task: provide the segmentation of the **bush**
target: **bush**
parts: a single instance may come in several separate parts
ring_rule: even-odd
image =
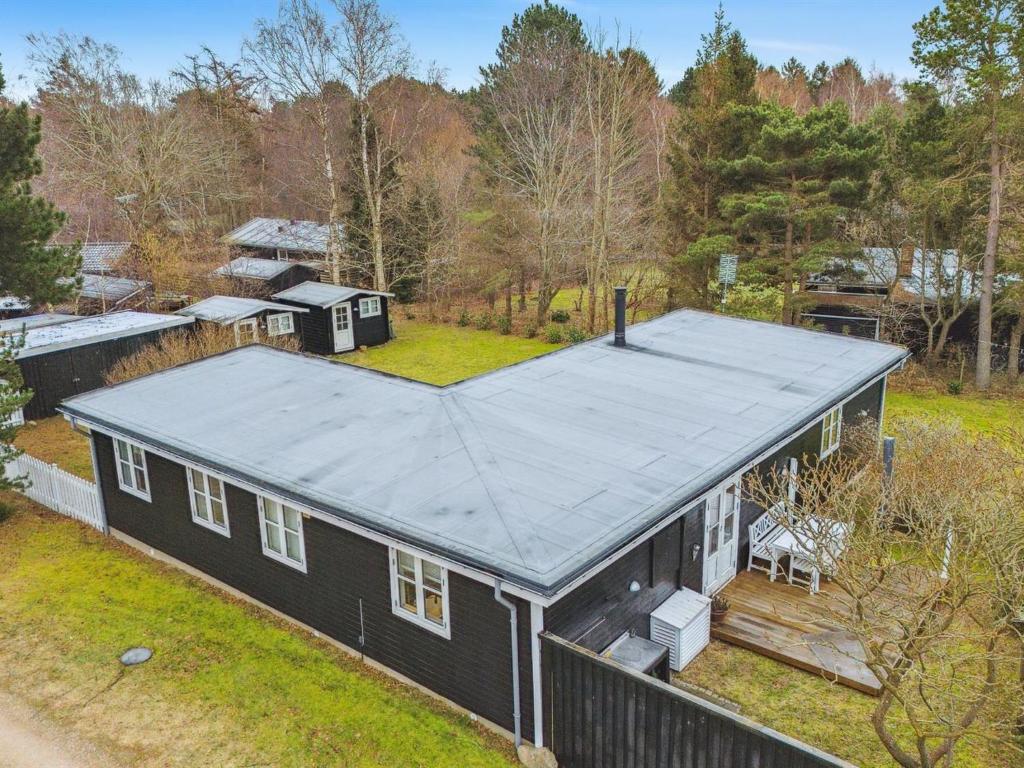
[[[494,316],[489,312],[482,312],[477,318],[475,324],[476,328],[480,330],[490,330],[494,325]]]
[[[566,324],[570,319],[569,312],[563,309],[559,309],[551,312],[550,316],[551,322]]]
[[[535,338],[539,330],[535,321],[531,320],[526,323],[523,329],[523,336],[526,338]]]
[[[164,334],[157,342],[144,347],[133,355],[123,358],[110,368],[104,376],[105,384],[110,385],[224,352],[239,346],[232,327],[206,323],[193,330],[184,330]],[[269,337],[261,333],[260,343],[291,351],[299,351],[299,343],[295,334]]]
[[[952,380],[948,382],[947,387],[949,394],[956,396],[962,394],[963,390],[963,382],[959,380]]]
[[[510,335],[512,327],[511,320],[509,317],[503,315],[498,317],[496,323],[498,332],[502,335]]]
[[[471,322],[471,318],[469,313],[467,309],[463,308],[460,312],[457,322],[458,326],[463,327],[469,326]]]
[[[587,340],[588,336],[584,330],[578,326],[572,325],[567,328],[566,337],[569,342],[574,344],[582,342]]]
[[[563,342],[563,336],[562,329],[556,325],[551,325],[546,327],[545,331],[547,340],[549,343],[556,344]]]

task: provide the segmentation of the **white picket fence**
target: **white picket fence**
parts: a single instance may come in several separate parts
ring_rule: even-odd
[[[54,464],[50,464],[24,453],[6,465],[5,470],[9,478],[25,476],[27,487],[20,491],[33,500],[61,514],[88,524],[102,531],[107,530],[97,486],[93,483],[72,474]]]

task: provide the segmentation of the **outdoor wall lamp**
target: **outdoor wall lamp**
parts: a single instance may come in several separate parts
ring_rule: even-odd
[[[701,550],[701,546],[698,542],[691,545],[691,561],[696,561],[698,558]]]
[[[630,593],[636,593],[640,591],[641,587],[638,581],[634,580],[628,584],[628,589]]]

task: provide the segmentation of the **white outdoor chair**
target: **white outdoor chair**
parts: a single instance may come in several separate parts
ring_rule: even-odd
[[[748,526],[749,537],[748,565],[747,570],[757,569],[765,573],[770,573],[774,566],[773,554],[771,545],[778,536],[782,534],[783,528],[777,524],[771,514],[765,512],[753,523]],[[766,565],[755,562],[755,560],[766,561]]]

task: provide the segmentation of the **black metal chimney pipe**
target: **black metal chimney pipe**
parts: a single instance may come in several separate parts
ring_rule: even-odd
[[[625,339],[626,295],[627,288],[624,286],[618,286],[614,288],[615,294],[614,304],[615,308],[614,346],[619,347],[625,347],[626,343]]]

